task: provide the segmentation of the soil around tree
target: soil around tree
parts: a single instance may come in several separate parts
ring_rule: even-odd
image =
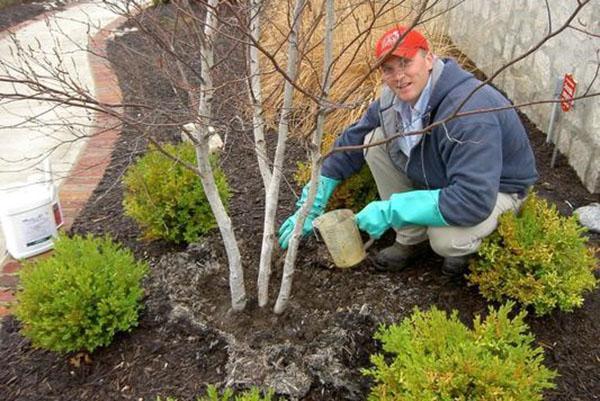
[[[265,196],[253,149],[253,133],[236,118],[246,116],[243,108],[246,95],[243,81],[223,86],[218,95],[216,112],[222,126],[228,127],[221,162],[233,192],[229,210],[242,251],[248,306],[243,313],[230,312],[227,259],[217,230],[199,243],[179,247],[161,241],[143,242],[136,224],[123,214],[121,178],[133,155],[143,154],[147,142],[132,126],[125,126],[105,175],[83,212],[72,227],[72,234],[109,234],[151,265],[151,272],[144,284],[146,294],[139,326],[128,333],[120,333],[112,344],[91,354],[91,362],[71,363],[77,355],[62,356],[35,349],[19,333],[19,323],[12,317],[5,318],[0,329],[0,400],[155,400],[157,396],[191,400],[202,394],[208,383],[244,388],[254,385],[268,386],[294,400],[365,400],[371,383],[359,371],[370,366],[369,355],[381,349],[371,336],[380,323],[399,322],[416,307],[459,311],[460,319],[468,325],[476,314],[486,314],[488,303],[466,282],[448,280],[440,274],[441,258],[432,252],[401,273],[377,273],[369,259],[352,269],[337,269],[329,262],[325,248],[312,237],[302,243],[289,307],[280,317],[271,311],[279,286],[283,255],[277,254],[270,290],[271,303],[265,308],[258,308],[255,293]],[[556,389],[545,392],[545,401],[600,400],[600,290],[587,294],[584,306],[571,313],[554,312],[540,319],[531,314],[526,319],[536,339],[534,343],[544,349],[546,366],[559,372]],[[596,195],[589,194],[561,155],[556,169],[549,169],[552,148],[546,144],[544,134],[525,118],[541,179],[535,188],[540,195],[556,204],[562,214],[570,215],[573,209],[598,200]],[[125,103],[135,104],[140,94],[158,105],[173,101],[173,89],[123,48],[123,44],[143,48],[146,44],[139,33],[133,32],[114,39],[107,51],[118,76]],[[280,193],[279,224],[292,212],[299,189],[292,178],[297,160],[305,159],[306,151],[301,143],[290,143],[284,173],[287,180]],[[217,84],[231,81],[244,67],[243,50],[225,41],[216,46],[219,54],[229,54],[221,66]],[[370,249],[371,256],[394,240],[389,234]],[[177,141],[180,135],[174,131],[161,131],[162,140]],[[600,246],[600,236],[590,234],[590,244]],[[168,14],[168,6],[148,11]],[[125,111],[134,118],[140,110],[130,108]]]

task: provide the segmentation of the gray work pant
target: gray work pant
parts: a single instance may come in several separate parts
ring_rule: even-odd
[[[495,207],[488,218],[475,226],[469,227],[448,226],[444,227],[431,227],[411,225],[396,230],[397,234],[396,241],[404,245],[413,245],[429,239],[431,248],[439,255],[443,257],[454,257],[468,255],[476,252],[481,244],[483,238],[489,235],[496,229],[498,222],[498,217],[503,213],[510,210],[518,211],[523,201],[517,194],[498,193]],[[393,164],[385,144],[364,149],[365,158],[375,180],[381,200],[388,200],[392,194],[413,190],[413,185],[406,175]],[[381,128],[378,128],[365,137],[365,143],[376,142],[384,139]]]

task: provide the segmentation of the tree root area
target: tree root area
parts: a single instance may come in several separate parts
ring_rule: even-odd
[[[234,116],[244,116],[243,107],[247,96],[242,82],[225,86],[218,93],[217,117],[227,129],[221,163],[228,177],[233,195],[229,209],[241,248],[248,301],[245,312],[231,313],[227,259],[217,229],[199,243],[179,247],[159,241],[144,242],[133,221],[123,215],[121,178],[126,167],[146,148],[144,137],[131,126],[125,126],[106,174],[72,229],[72,233],[108,233],[150,264],[152,270],[144,283],[146,295],[139,325],[128,333],[120,333],[110,346],[96,350],[88,359],[76,354],[64,356],[35,349],[19,333],[19,323],[12,317],[5,318],[0,330],[0,400],[155,400],[157,396],[191,400],[202,394],[208,384],[246,388],[253,385],[274,388],[280,395],[299,400],[365,400],[372,383],[359,371],[370,366],[369,355],[382,350],[371,337],[380,323],[400,322],[415,308],[427,309],[433,306],[448,311],[456,309],[464,322],[470,325],[476,313],[485,315],[488,303],[464,281],[449,281],[440,274],[441,258],[431,252],[406,270],[396,273],[376,273],[369,257],[393,241],[389,234],[371,248],[368,259],[352,269],[333,268],[324,246],[313,237],[302,242],[289,306],[281,316],[271,312],[279,289],[283,253],[276,252],[270,287],[270,304],[261,309],[256,302],[256,284],[264,206],[264,191],[257,166],[249,124],[239,124]],[[572,313],[555,312],[540,319],[531,314],[526,318],[539,346],[544,348],[546,365],[559,372],[556,389],[544,393],[547,401],[590,401],[600,399],[600,290],[587,294],[584,306]],[[527,121],[541,177],[536,190],[566,214],[595,200],[584,188],[564,158],[559,156],[557,169],[549,169],[551,151],[542,132]],[[109,56],[118,75],[125,102],[136,105],[142,96],[163,105],[173,100],[173,89],[123,49],[121,45],[145,46],[140,34],[133,32],[115,39],[109,46]],[[288,147],[278,215],[278,225],[291,213],[299,190],[292,177],[297,162],[307,157],[303,144],[293,140]],[[228,54],[218,79],[225,82],[244,70],[243,51],[227,42],[218,45],[218,51]],[[160,131],[162,140],[177,140],[178,132]],[[590,236],[592,244],[600,244],[598,235]],[[132,116],[141,111],[129,108],[125,111]],[[270,135],[267,142],[275,142],[275,135]]]

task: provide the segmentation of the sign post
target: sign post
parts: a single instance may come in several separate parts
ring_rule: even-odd
[[[550,120],[547,132],[546,143],[551,143],[553,140],[553,132],[555,123],[558,118],[559,100],[561,95],[563,82],[562,78],[558,77],[557,76],[555,89],[553,99],[557,101],[552,104],[552,108],[550,116]]]
[[[562,89],[560,93],[560,105],[563,112],[567,112],[571,111],[574,107],[574,100],[577,84],[572,74],[565,74],[565,75],[562,81]],[[560,131],[556,135],[555,146],[552,155],[551,163],[550,165],[553,169],[555,165],[560,137]],[[550,133],[547,134],[550,136]],[[553,123],[551,120],[551,124]]]
[[[565,74],[563,81],[562,91],[560,96],[561,102],[561,107],[564,112],[567,112],[573,109],[574,103],[574,98],[577,84],[572,75],[573,74]]]

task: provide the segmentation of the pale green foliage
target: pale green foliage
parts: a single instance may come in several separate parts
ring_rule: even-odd
[[[363,208],[370,202],[377,199],[378,194],[374,179],[369,168],[365,165],[360,169],[358,173],[345,180],[337,187],[327,205],[327,210],[333,210],[343,208],[347,208],[357,212]],[[310,165],[305,163],[299,163],[294,176],[295,181],[300,185],[305,185],[310,179]]]
[[[273,390],[269,389],[263,397],[261,390],[255,387],[254,387],[238,395],[234,395],[234,391],[230,388],[226,388],[220,396],[215,386],[209,385],[207,389],[207,393],[205,397],[199,398],[198,401],[271,401],[273,397]]]
[[[596,287],[597,281],[593,273],[597,266],[597,262],[591,249],[586,248],[587,239],[581,234],[586,230],[579,225],[574,217],[569,218],[560,216],[556,208],[532,193],[525,202],[519,217],[512,213],[506,213],[500,217],[498,231],[485,239],[478,252],[479,257],[471,263],[468,278],[471,283],[478,285],[483,296],[491,300],[513,299],[525,305],[532,305],[537,315],[544,315],[556,307],[567,312],[582,305],[584,293]]]
[[[124,178],[125,193],[123,203],[126,214],[134,219],[141,227],[147,239],[164,239],[177,243],[192,243],[212,228],[216,227],[216,221],[206,197],[199,177],[192,171],[181,164],[174,161],[151,147],[148,153],[129,168]],[[165,150],[176,158],[195,166],[196,158],[194,147],[189,142],[176,145],[164,145]],[[217,167],[216,158],[212,158],[211,162],[218,191],[223,202],[226,206],[230,197],[226,179],[222,171]]]
[[[132,254],[112,242],[108,237],[100,238],[76,236],[72,238],[62,237],[55,241],[55,250],[50,257],[31,262],[26,262],[20,274],[21,289],[17,295],[17,305],[15,315],[22,324],[22,334],[31,340],[34,346],[57,352],[84,351],[92,352],[96,347],[109,345],[115,334],[120,331],[128,331],[137,324],[142,294],[141,281],[147,270],[146,263],[136,262]]]
[[[215,386],[208,384],[206,396],[196,398],[197,401],[273,401],[274,392],[271,388],[263,395],[260,389],[254,387],[236,396],[231,388],[226,388],[221,395]],[[166,401],[177,401],[177,399],[171,397],[167,397]],[[162,401],[160,397],[157,397],[157,401]]]
[[[381,326],[374,337],[382,343],[383,349],[391,358],[378,354],[371,356],[371,362],[376,366],[362,372],[376,380],[368,400],[422,401],[426,400],[479,401],[531,401],[542,400],[542,390],[554,387],[552,381],[556,374],[542,365],[543,349],[532,347],[533,336],[527,332],[528,328],[524,322],[525,312],[521,312],[511,320],[508,315],[514,304],[510,302],[496,310],[491,308],[483,323],[477,315],[472,331],[459,321],[456,310],[449,318],[445,312],[433,308],[425,313],[417,309],[399,325]]]

